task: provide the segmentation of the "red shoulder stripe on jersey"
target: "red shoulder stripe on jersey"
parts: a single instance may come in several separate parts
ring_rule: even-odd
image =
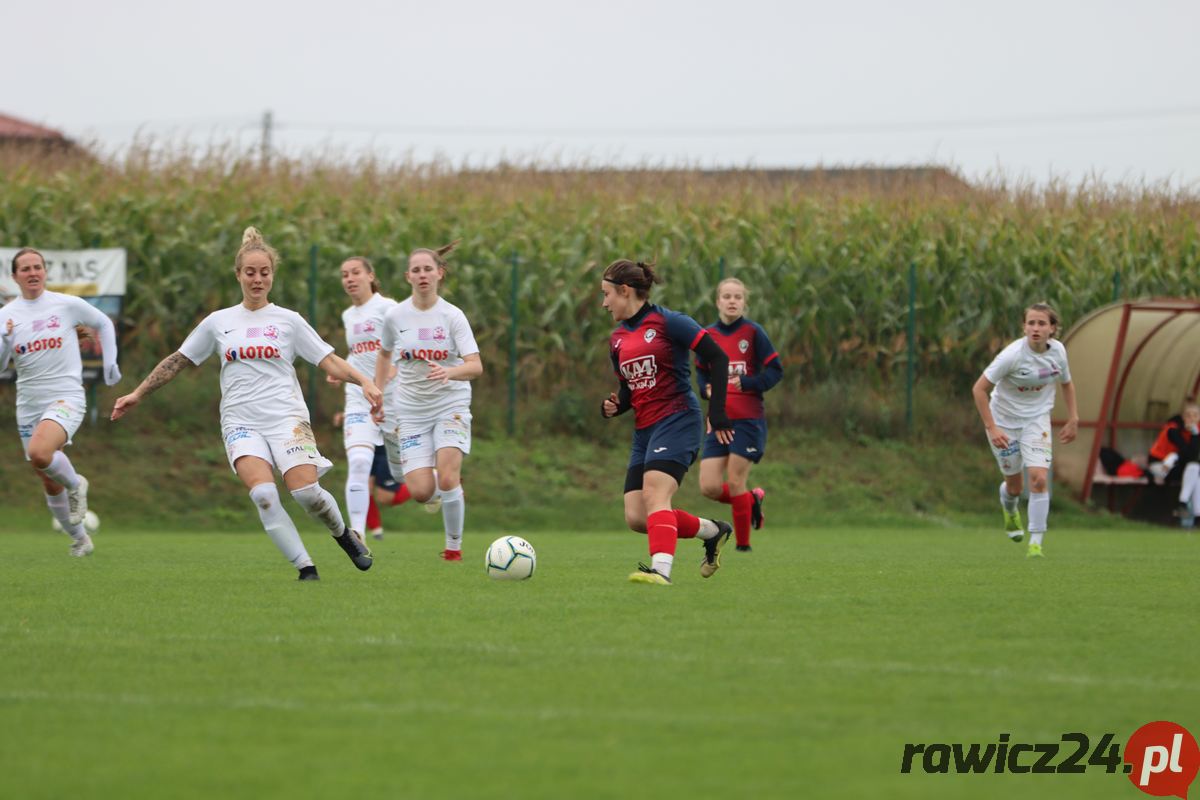
[[[696,346],[699,342],[707,333],[706,329],[701,329],[697,334],[692,341],[689,346],[689,350],[695,350]]]
[[[774,352],[767,358],[763,362],[764,366],[769,363],[774,359],[778,358],[778,352]]]

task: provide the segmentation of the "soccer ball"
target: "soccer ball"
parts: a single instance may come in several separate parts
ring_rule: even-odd
[[[499,580],[522,580],[530,578],[534,573],[536,565],[536,554],[532,545],[522,538],[515,536],[504,536],[494,541],[488,549],[486,557],[486,570],[489,577]]]
[[[94,511],[90,510],[86,512],[83,524],[86,532],[90,534],[94,533],[100,528],[100,519]],[[52,518],[52,529],[57,532],[63,532],[63,528],[56,518]]]

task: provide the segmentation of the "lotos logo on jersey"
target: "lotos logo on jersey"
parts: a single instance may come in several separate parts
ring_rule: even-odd
[[[380,340],[368,340],[357,343],[352,347],[351,352],[357,354],[372,352],[382,349]]]
[[[225,360],[229,362],[253,359],[275,359],[282,358],[280,351],[276,347],[268,345],[252,345],[254,346],[233,347],[227,348],[224,354]]]
[[[51,338],[37,339],[26,343],[17,345],[13,351],[18,355],[62,348],[63,343],[63,337],[53,337]]]
[[[633,390],[653,388],[656,384],[657,365],[654,355],[645,356],[625,361],[620,363],[620,371],[622,376]]]
[[[423,348],[419,348],[414,350],[401,350],[399,354],[399,358],[407,360],[434,361],[442,361],[449,358],[449,354],[447,350],[443,350]]]

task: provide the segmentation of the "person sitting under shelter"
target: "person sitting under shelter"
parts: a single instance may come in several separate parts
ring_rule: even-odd
[[[1188,398],[1181,413],[1173,417],[1164,425],[1149,452],[1148,469],[1157,484],[1180,482],[1180,491],[1176,513],[1183,527],[1193,527],[1196,515],[1200,513],[1200,457],[1200,405],[1192,398]]]

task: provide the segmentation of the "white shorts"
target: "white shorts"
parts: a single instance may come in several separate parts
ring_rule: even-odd
[[[364,400],[360,403],[348,402],[345,407],[343,423],[343,433],[344,445],[347,450],[354,446],[365,446],[373,448],[383,443],[382,427],[371,418],[369,405]]]
[[[67,438],[66,445],[72,444],[73,435],[81,426],[86,410],[86,401],[80,396],[48,402],[36,401],[18,402],[16,410],[18,433],[21,439],[26,460],[28,460],[28,445],[38,424],[43,420],[50,420],[60,425],[66,433]]]
[[[393,469],[398,465],[402,474],[406,475],[413,470],[436,467],[436,453],[439,449],[454,447],[469,455],[471,442],[471,414],[465,410],[458,410],[430,419],[401,421],[395,430],[384,434],[384,442],[388,452],[388,460]]]
[[[1048,414],[1035,420],[1029,421],[1020,427],[997,426],[1008,436],[1010,443],[1006,448],[999,448],[989,442],[990,446],[1002,473],[1006,476],[1020,474],[1023,468],[1050,468],[1052,461],[1052,444],[1050,416]]]
[[[318,476],[322,475],[332,467],[332,463],[319,453],[310,423],[306,420],[292,418],[282,420],[268,428],[259,427],[253,428],[235,425],[223,428],[222,433],[230,466],[236,472],[235,464],[238,458],[245,456],[255,456],[274,466],[282,475],[297,466],[312,465],[317,468]]]

